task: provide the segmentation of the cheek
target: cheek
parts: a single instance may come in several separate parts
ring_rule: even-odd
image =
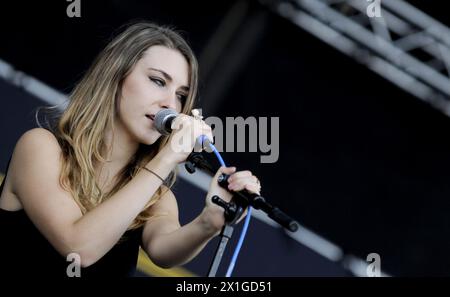
[[[118,113],[119,119],[120,118],[126,122],[135,117],[136,111],[141,109],[136,106],[137,102],[136,97],[132,94],[125,92],[124,92],[120,98],[117,106],[118,110],[117,115]]]
[[[122,87],[122,97],[126,100],[137,100],[140,98],[145,97],[149,90],[148,88],[149,86],[147,79],[144,77],[139,76],[132,73],[125,79],[123,84]]]
[[[148,104],[148,96],[149,90],[147,85],[145,85],[145,81],[128,80],[130,81],[124,82],[122,89],[122,94],[121,98],[120,109],[123,113],[127,113],[139,111],[143,111]]]

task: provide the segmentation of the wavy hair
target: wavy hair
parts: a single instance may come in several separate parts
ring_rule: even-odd
[[[168,136],[162,136],[152,145],[140,144],[136,153],[129,162],[117,175],[117,181],[111,190],[106,193],[102,192],[95,177],[95,169],[98,164],[105,164],[107,149],[105,141],[106,127],[113,127],[114,115],[117,115],[123,81],[142,57],[145,51],[152,46],[159,45],[176,50],[184,56],[189,66],[189,93],[187,99],[182,108],[182,113],[189,114],[192,109],[197,92],[198,78],[198,63],[193,52],[181,35],[171,28],[162,26],[147,22],[139,22],[128,26],[118,35],[101,51],[80,81],[75,87],[70,95],[70,100],[65,108],[56,118],[53,125],[47,125],[57,139],[62,149],[62,167],[59,181],[64,189],[70,192],[84,214],[113,195],[130,181],[137,174],[141,167],[148,163],[168,141]],[[176,179],[176,171],[173,171],[166,180],[166,183],[157,190],[144,209],[136,218],[129,229],[141,227],[150,217],[149,207],[157,202],[173,184]],[[41,126],[37,117],[38,125]]]

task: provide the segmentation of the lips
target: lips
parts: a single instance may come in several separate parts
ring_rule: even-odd
[[[145,116],[153,121],[154,121],[155,117],[155,115],[151,114],[146,114]]]

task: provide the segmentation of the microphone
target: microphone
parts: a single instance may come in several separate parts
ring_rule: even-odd
[[[161,134],[165,136],[170,135],[172,131],[172,130],[171,126],[174,119],[179,115],[175,110],[171,109],[162,109],[156,113],[154,120],[154,124],[157,131]],[[204,145],[204,144],[211,143],[213,142],[205,135],[200,135],[196,140],[198,145],[201,145],[203,151]]]
[[[178,114],[175,110],[169,109],[163,109],[156,113],[154,122],[156,130],[161,134],[165,136],[170,134],[172,131],[171,125],[173,121],[178,115]]]
[[[228,179],[230,176],[225,174],[221,174],[218,179],[219,185],[225,189],[233,193],[233,199],[236,204],[244,208],[248,207],[249,205],[256,209],[260,209],[266,213],[270,218],[277,222],[282,226],[288,229],[289,231],[294,232],[298,230],[299,226],[297,222],[282,211],[279,208],[272,205],[265,200],[265,198],[258,194],[252,193],[245,189],[240,191],[232,191],[228,190]]]

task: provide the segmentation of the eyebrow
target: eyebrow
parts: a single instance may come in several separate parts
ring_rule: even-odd
[[[150,67],[149,70],[157,71],[158,72],[162,74],[166,80],[170,81],[172,82],[173,80],[171,76],[169,74],[162,70]],[[189,91],[189,87],[187,86],[181,86],[180,88],[184,90],[185,91]]]

